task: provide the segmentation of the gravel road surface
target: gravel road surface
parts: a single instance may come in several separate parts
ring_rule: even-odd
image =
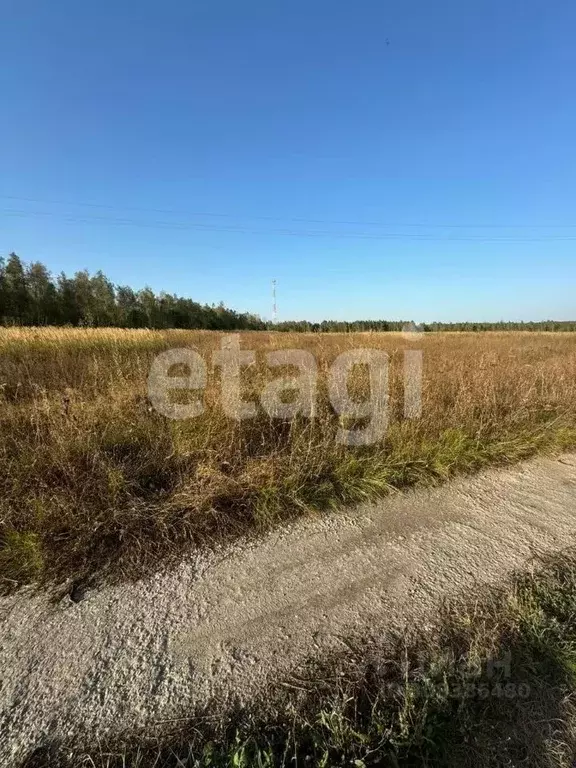
[[[433,489],[394,494],[379,503],[303,521],[253,540],[208,553],[195,554],[175,568],[135,583],[103,587],[75,603],[67,597],[55,604],[47,595],[22,592],[0,600],[0,765],[16,764],[28,752],[54,738],[70,743],[96,740],[188,716],[195,707],[213,698],[224,703],[237,696],[246,701],[263,690],[268,681],[295,669],[310,656],[341,646],[343,637],[378,632],[429,620],[443,597],[498,580],[534,555],[560,550],[576,541],[576,455],[555,459],[541,459],[507,470],[490,472]]]

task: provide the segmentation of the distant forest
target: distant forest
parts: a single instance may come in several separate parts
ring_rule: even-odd
[[[0,324],[38,326],[49,325],[167,329],[256,330],[274,330],[284,332],[337,332],[400,331],[406,327],[406,321],[372,320],[343,321],[329,320],[318,322],[300,321],[268,322],[253,314],[237,312],[221,304],[215,305],[201,304],[193,300],[162,292],[157,294],[147,287],[137,291],[128,286],[114,284],[100,271],[93,275],[82,269],[69,278],[63,272],[54,279],[47,268],[40,262],[24,263],[14,252],[5,259],[0,256]],[[498,331],[517,330],[576,331],[576,321],[550,321],[541,322],[453,323],[425,323],[417,328],[421,331]]]

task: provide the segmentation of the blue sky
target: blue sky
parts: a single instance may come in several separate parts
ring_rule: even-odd
[[[152,287],[271,316],[270,280],[277,278],[280,318],[412,318],[418,321],[576,318],[576,3],[568,0],[491,0],[468,4],[454,0],[385,2],[218,0],[59,2],[4,0],[1,13],[0,78],[0,252],[16,251],[26,260],[43,260],[53,272],[101,268],[115,283]]]

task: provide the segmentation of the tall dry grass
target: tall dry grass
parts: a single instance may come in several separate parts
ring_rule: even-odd
[[[287,422],[270,418],[261,410],[255,419],[238,422],[228,419],[219,407],[219,371],[211,369],[212,352],[220,347],[222,333],[101,329],[0,329],[0,577],[6,587],[37,579],[84,578],[93,573],[133,573],[190,547],[269,526],[278,520],[339,504],[383,495],[392,488],[441,481],[456,472],[475,470],[489,464],[515,461],[538,452],[576,447],[576,334],[541,333],[431,334],[414,344],[399,334],[308,334],[242,333],[242,348],[257,350],[257,364],[243,373],[244,397],[256,400],[265,383],[283,372],[266,368],[263,354],[276,348],[309,349],[318,361],[320,386],[317,418]],[[354,449],[336,444],[335,435],[339,422],[326,395],[326,371],[339,352],[358,347],[378,347],[390,353],[390,426],[382,442]],[[208,363],[207,410],[202,416],[182,422],[168,421],[149,406],[146,383],[152,358],[162,349],[192,345]],[[403,420],[402,351],[413,346],[424,349],[423,417],[412,421]],[[366,382],[360,374],[354,381],[358,396],[366,395]]]

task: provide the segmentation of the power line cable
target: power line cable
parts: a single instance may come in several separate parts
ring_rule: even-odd
[[[218,226],[200,223],[157,221],[141,221],[125,218],[118,218],[98,216],[81,216],[49,211],[37,211],[6,209],[0,209],[0,215],[25,217],[54,217],[70,223],[98,223],[119,226],[177,231],[215,232],[219,233],[261,235],[276,235],[307,238],[324,237],[335,239],[366,240],[383,241],[404,240],[416,242],[446,242],[511,243],[576,241],[576,235],[551,235],[544,237],[509,236],[505,237],[487,237],[483,235],[455,236],[440,237],[417,233],[393,233],[337,232],[325,230],[251,229],[238,226]]]
[[[576,223],[565,224],[561,223],[547,224],[470,224],[414,223],[402,223],[323,219],[291,217],[280,217],[226,213],[222,212],[204,212],[169,209],[148,208],[125,206],[118,206],[80,201],[49,200],[11,195],[0,194],[0,199],[51,205],[61,205],[105,209],[113,211],[126,211],[146,213],[158,213],[170,215],[184,215],[196,217],[232,218],[252,220],[320,224],[368,227],[398,227],[432,229],[440,228],[449,229],[455,228],[462,229],[576,229]]]

